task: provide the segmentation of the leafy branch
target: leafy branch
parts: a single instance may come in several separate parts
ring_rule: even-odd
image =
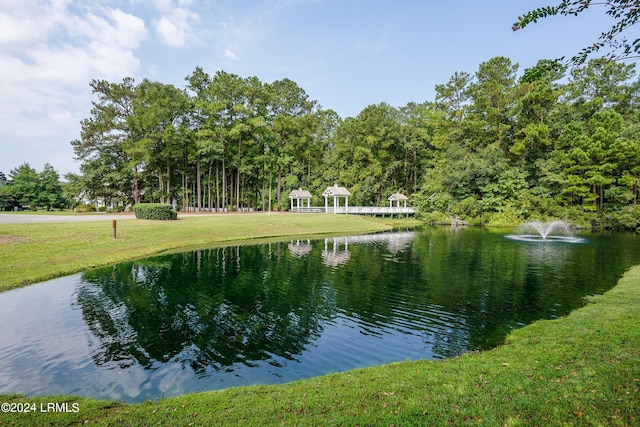
[[[640,18],[640,0],[609,0],[596,2],[589,0],[563,0],[558,5],[538,8],[519,17],[512,27],[514,31],[524,28],[532,23],[537,23],[539,19],[557,15],[570,16],[577,16],[593,5],[605,6],[607,14],[616,21],[609,30],[602,33],[596,42],[584,48],[576,55],[571,58],[570,62],[576,65],[584,63],[589,55],[596,52],[605,47],[610,47],[611,51],[605,57],[615,60],[636,58],[640,56],[640,38],[631,42],[621,34],[628,28],[636,24]]]

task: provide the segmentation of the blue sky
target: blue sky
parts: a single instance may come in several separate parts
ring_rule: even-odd
[[[92,78],[120,82],[124,77],[145,78],[184,87],[184,78],[199,66],[212,75],[218,70],[260,78],[264,83],[289,77],[324,108],[334,110],[342,117],[355,116],[367,105],[386,102],[394,106],[434,100],[434,85],[446,83],[454,71],[476,72],[480,63],[496,56],[505,56],[520,65],[520,72],[543,58],[571,57],[610,27],[612,21],[598,7],[579,17],[551,17],[516,33],[511,30],[513,21],[530,9],[555,3],[550,1],[480,0],[395,0],[93,0],[0,0],[0,171],[6,173],[26,161],[39,171],[48,162],[61,174],[80,171],[69,142],[79,137],[81,119],[89,117],[92,98],[88,84]]]

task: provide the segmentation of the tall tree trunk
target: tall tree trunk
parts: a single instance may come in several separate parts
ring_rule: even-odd
[[[194,206],[197,206],[197,194],[196,196],[197,190],[197,180],[192,182],[190,190],[191,190],[191,205]],[[197,207],[196,207],[196,211],[197,211]]]
[[[212,171],[212,167],[211,163],[209,168],[208,175],[208,195],[207,204],[209,212],[211,211],[212,205],[212,197],[211,178]]]
[[[200,168],[201,164],[200,156],[199,152],[196,157],[196,176],[197,174],[196,183],[196,199],[197,209],[196,209],[198,212],[202,210],[202,203],[201,176],[201,172]]]
[[[188,205],[187,184],[187,178],[184,172],[182,172],[182,185],[183,211],[187,211],[188,209]]]
[[[223,211],[226,207],[227,203],[227,192],[226,173],[225,160],[223,156],[222,161],[222,207]]]
[[[164,188],[163,182],[164,184],[164,179],[161,171],[158,171],[158,177],[157,175],[158,180],[159,190],[160,199],[160,203],[165,203],[164,192]]]
[[[235,206],[235,175],[236,177],[235,171],[231,170],[230,169],[229,178],[229,198],[228,203],[229,207],[231,207]]]
[[[217,213],[220,207],[220,201],[219,174],[219,167],[217,163],[216,165],[216,183],[215,181],[216,189],[216,211]]]
[[[133,190],[133,194],[134,204],[136,204],[140,203],[140,193],[138,185],[138,168],[137,164],[136,164],[133,169],[133,183],[134,187]]]
[[[240,135],[238,145],[238,165],[237,169],[236,188],[236,210],[240,211],[240,174],[241,158],[241,154],[242,138]]]
[[[240,184],[238,190],[238,194],[239,204],[241,209],[245,208],[248,205],[243,204],[243,199],[242,195],[245,193],[246,189],[245,185],[242,178],[240,178]]]
[[[265,167],[263,162],[262,171],[262,184],[261,203],[261,210],[264,211],[265,209],[265,194],[266,186]]]
[[[281,170],[280,166],[278,166],[277,187],[277,197],[276,195],[278,207],[280,205],[281,195]],[[285,137],[284,128],[282,132],[280,135],[280,139],[279,144],[281,148],[282,152],[284,150],[285,142]]]
[[[169,160],[167,160],[166,171],[167,169],[167,180],[166,185],[167,197],[168,203],[171,203],[171,168]]]
[[[272,207],[272,193],[271,195],[272,189],[272,170],[270,167],[269,172],[269,187],[268,206],[269,214],[271,213]]]
[[[281,173],[280,166],[278,166],[277,182],[277,186],[276,199],[278,206],[280,205],[281,187]]]

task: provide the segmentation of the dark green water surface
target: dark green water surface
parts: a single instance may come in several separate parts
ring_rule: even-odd
[[[0,393],[21,393],[29,395],[70,394],[134,402],[199,391],[243,385],[278,383],[361,367],[411,359],[439,359],[498,346],[510,331],[539,319],[559,317],[582,305],[585,295],[602,293],[611,288],[626,269],[640,262],[640,239],[634,234],[585,234],[583,243],[525,242],[508,239],[504,234],[478,229],[427,228],[422,230],[313,240],[297,240],[249,246],[215,248],[155,257],[91,271],[0,294],[0,323],[13,326],[0,329]]]

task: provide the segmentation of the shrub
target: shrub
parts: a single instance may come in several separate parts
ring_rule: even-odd
[[[154,203],[139,203],[141,204],[136,204],[133,208],[137,219],[166,220],[173,220],[177,219],[177,212],[173,210],[171,205],[166,204]]]
[[[573,227],[578,228],[591,229],[589,228],[597,227],[598,223],[598,216],[596,212],[589,212],[584,210],[582,206],[569,206],[558,209],[558,215],[555,215],[557,218],[571,223]]]
[[[629,206],[620,210],[606,213],[600,216],[598,223],[596,225],[600,228],[621,231],[640,231],[640,206]]]
[[[509,207],[500,212],[492,213],[488,215],[486,224],[487,226],[498,227],[517,226],[523,222],[522,218],[515,209]]]
[[[452,212],[457,215],[468,217],[477,217],[481,215],[483,210],[482,203],[478,201],[475,197],[471,196],[460,201],[453,203]]]
[[[440,211],[424,212],[418,211],[416,216],[421,220],[428,224],[433,225],[438,225],[451,224],[451,218],[443,213],[439,212]]]
[[[86,204],[78,204],[73,210],[77,213],[82,213],[95,212],[96,210],[94,205]]]

